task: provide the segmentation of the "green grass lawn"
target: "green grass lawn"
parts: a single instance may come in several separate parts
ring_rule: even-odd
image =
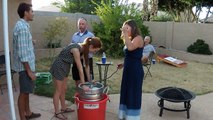
[[[164,87],[172,86],[175,87],[180,87],[191,91],[198,95],[200,95],[208,93],[213,92],[213,83],[212,79],[213,71],[213,64],[207,64],[190,61],[186,61],[187,63],[187,67],[183,68],[178,68],[161,62],[155,64],[151,66],[151,70],[152,76],[153,77],[147,76],[143,83],[143,92],[149,93],[153,93],[154,92],[158,89]],[[111,94],[115,94],[119,93],[122,74],[122,70],[118,70],[118,72],[114,74],[111,78],[107,79],[107,83],[110,87],[109,92]],[[35,94],[51,97],[53,96],[54,88],[52,83],[48,85],[37,85],[35,90]],[[73,79],[72,81],[72,77],[70,74],[69,78],[68,85],[67,83],[68,88],[66,96],[66,99],[71,101],[75,100],[73,98],[75,91],[75,83]],[[41,72],[40,71],[44,72],[49,70],[51,63],[48,59],[42,59],[36,62],[37,72]],[[122,58],[118,59],[115,59],[107,58],[107,61],[111,61],[114,64],[110,66],[108,72],[108,76],[109,76],[114,72],[116,71],[116,66],[117,64],[122,62],[123,60]],[[95,80],[98,81],[99,79],[99,75],[97,66],[95,62],[100,61],[100,57],[94,57],[94,71]],[[144,68],[144,72],[146,73],[146,68]]]

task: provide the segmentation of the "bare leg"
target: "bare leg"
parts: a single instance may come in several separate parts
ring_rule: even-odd
[[[62,89],[60,97],[61,109],[64,110],[66,109],[65,100],[65,96],[67,88],[67,82],[68,78],[66,78],[68,77],[64,78],[62,85]]]
[[[25,108],[26,106],[25,110],[27,111],[25,111],[27,116],[30,116],[31,114],[31,112],[29,102],[29,95],[30,94],[26,93],[26,94],[25,102],[26,100]]]
[[[18,106],[20,118],[20,120],[26,120],[25,116],[26,108],[26,98],[27,94],[25,93],[20,93],[18,99]]]
[[[59,109],[59,99],[61,95],[62,91],[63,82],[59,80],[54,80],[55,86],[55,92],[53,97],[53,101],[55,112],[55,113],[59,113],[60,112]]]

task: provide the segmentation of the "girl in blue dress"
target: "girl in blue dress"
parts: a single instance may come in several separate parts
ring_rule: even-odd
[[[123,25],[121,29],[122,33],[121,38],[122,36],[125,45],[124,47],[124,51],[125,55],[124,62],[122,65],[117,65],[120,70],[123,66],[123,72],[121,86],[120,96],[119,115],[119,119],[132,120],[140,120],[141,109],[142,93],[142,86],[144,73],[143,68],[141,64],[141,61],[143,49],[144,44],[143,39],[137,26],[134,20],[127,20]]]

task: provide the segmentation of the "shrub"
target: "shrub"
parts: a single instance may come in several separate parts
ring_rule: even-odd
[[[103,51],[104,51],[109,55],[112,57],[118,57],[123,56],[123,46],[124,46],[123,42],[120,37],[121,33],[120,29],[124,21],[128,20],[129,19],[134,19],[137,23],[137,24],[141,31],[142,35],[143,36],[150,35],[149,32],[148,27],[146,27],[143,23],[141,16],[142,16],[142,12],[137,8],[139,7],[135,5],[137,4],[129,4],[131,5],[125,4],[118,4],[120,3],[116,0],[109,0],[108,2],[104,2],[104,0],[102,0],[101,4],[96,4],[97,6],[95,12],[99,17],[101,20],[101,22],[99,23],[93,23],[93,30],[96,36],[100,37],[103,43]]]
[[[61,43],[64,38],[68,32],[70,27],[67,19],[66,18],[58,17],[54,20],[50,21],[48,25],[44,30],[43,36],[44,35],[47,46],[47,48],[56,48],[61,47]]]
[[[192,53],[199,54],[211,55],[212,53],[209,48],[209,45],[205,43],[205,41],[201,39],[197,39],[197,41],[189,46],[187,49],[187,51]]]
[[[162,12],[161,14],[153,18],[153,21],[165,22],[169,21],[173,21],[173,19],[171,15],[165,13],[163,14]]]
[[[57,48],[61,47],[61,43],[64,38],[68,32],[70,28],[70,25],[67,19],[68,18],[60,17],[55,18],[57,19],[48,22],[48,26],[44,29],[44,33],[43,33],[46,43],[46,47],[49,48],[53,48],[53,50],[49,49],[49,59],[53,62],[55,55],[55,48]]]

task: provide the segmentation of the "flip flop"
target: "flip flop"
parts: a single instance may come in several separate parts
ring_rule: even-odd
[[[55,113],[54,117],[55,117],[61,120],[67,120],[67,117],[62,114],[62,112],[58,112],[60,113]]]
[[[66,108],[65,110],[61,109],[61,112],[64,113],[74,112],[76,110],[74,110],[70,108]]]

